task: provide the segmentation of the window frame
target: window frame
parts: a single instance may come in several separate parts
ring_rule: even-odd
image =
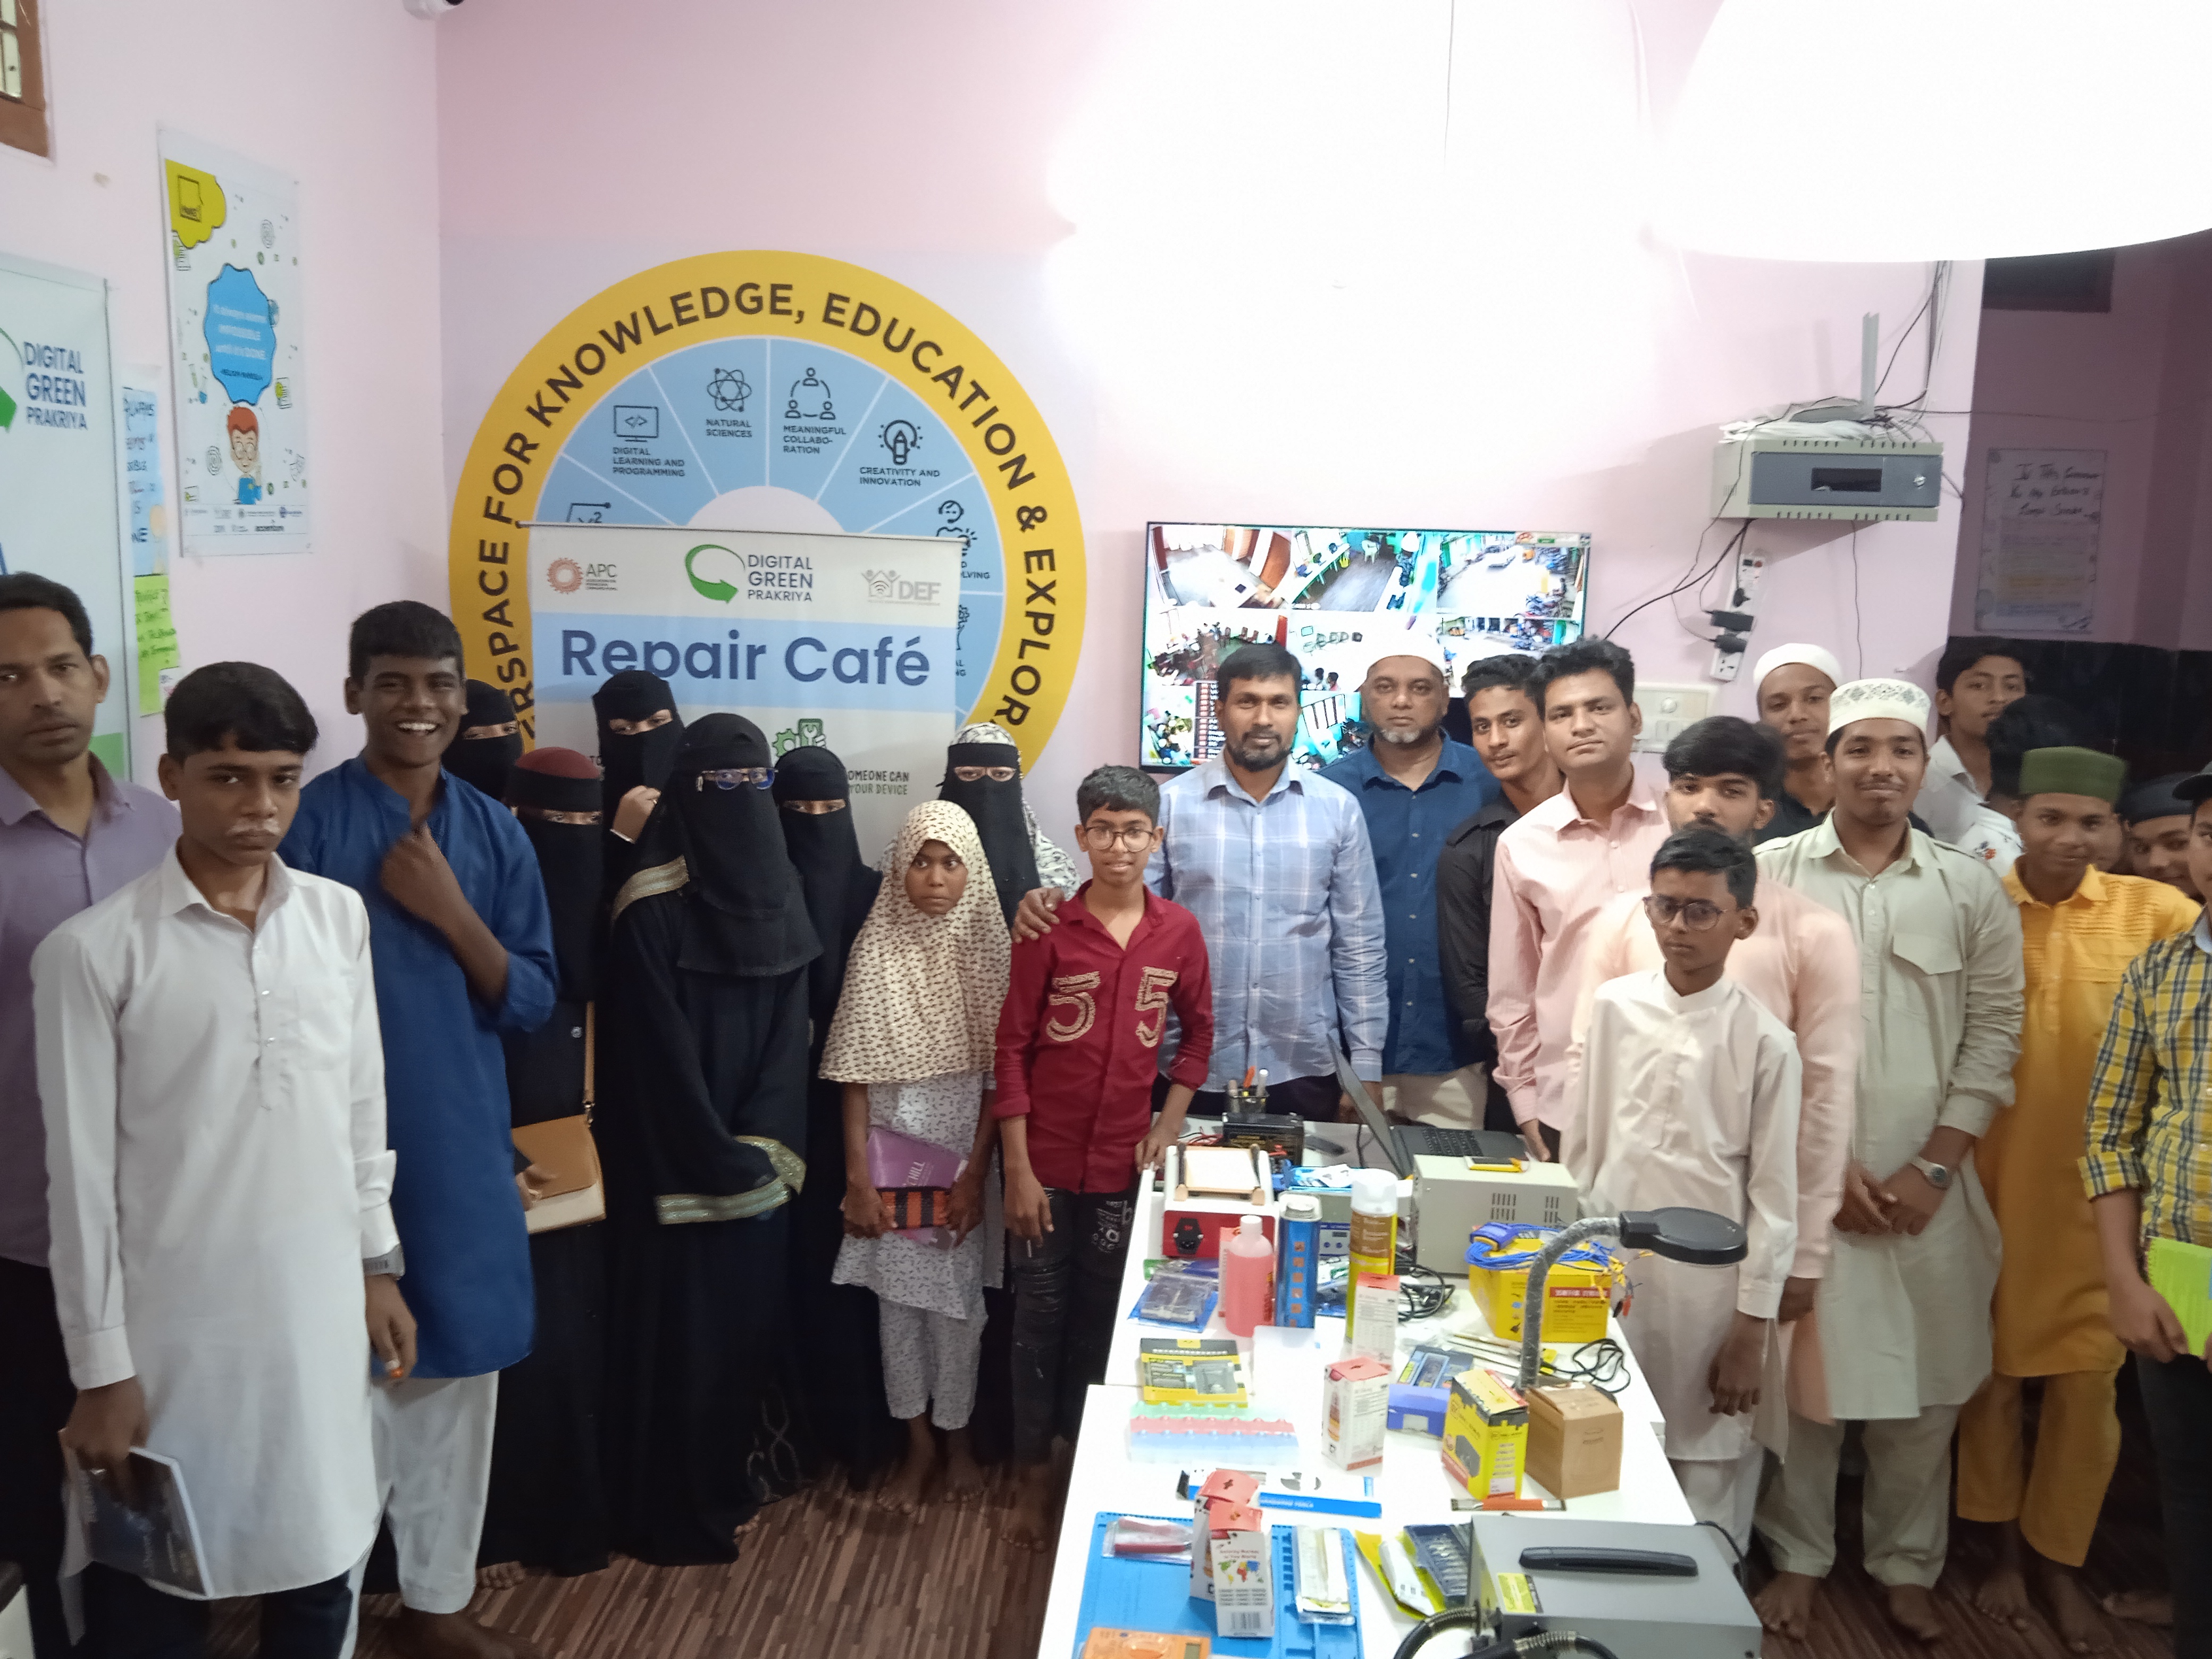
[[[22,61],[22,97],[19,100],[0,95],[0,145],[51,160],[52,141],[46,82],[44,69],[41,0],[14,0],[18,19],[15,26]]]

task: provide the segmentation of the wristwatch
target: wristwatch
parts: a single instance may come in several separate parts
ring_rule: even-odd
[[[396,1243],[390,1250],[377,1257],[362,1259],[362,1270],[364,1276],[389,1275],[396,1279],[404,1275],[404,1248]]]
[[[1954,1178],[1954,1171],[1948,1166],[1917,1156],[1909,1159],[1909,1163],[1926,1178],[1929,1184],[1940,1192],[1948,1190]]]

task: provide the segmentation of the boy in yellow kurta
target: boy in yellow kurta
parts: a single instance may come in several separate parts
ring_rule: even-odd
[[[2102,1644],[2101,1620],[2078,1580],[2119,1447],[2113,1384],[2124,1352],[2110,1328],[2099,1241],[2078,1171],[2094,1064],[2125,966],[2147,946],[2192,927],[2199,908],[2169,884],[2098,872],[2091,861],[2098,832],[2108,826],[2125,777],[2118,758],[2082,748],[2031,750],[2020,763],[2021,856],[2002,884],[2019,910],[2024,940],[2026,1005],[2013,1105],[2000,1112],[1976,1152],[1983,1182],[2002,1231],[2003,1261],[1994,1299],[1994,1372],[1960,1417],[1958,1511],[1962,1519],[2004,1523],[1998,1565],[1976,1594],[1977,1606],[1994,1620],[2024,1628],[2029,1607],[2023,1545],[2059,1633],[2076,1652]],[[2022,1385],[2030,1377],[2044,1380],[2037,1443],[2031,1460],[2022,1441]]]

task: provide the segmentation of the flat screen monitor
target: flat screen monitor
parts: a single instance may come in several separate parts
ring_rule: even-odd
[[[1504,653],[1532,653],[1578,638],[1583,631],[1589,540],[1588,533],[1393,529],[1152,522],[1146,530],[1140,755],[1146,768],[1176,770],[1203,763],[1217,751],[1213,678],[1218,661],[1243,643],[1273,641],[1296,654],[1305,675],[1295,760],[1317,769],[1364,743],[1356,687],[1395,634],[1440,648],[1455,689],[1474,659]]]

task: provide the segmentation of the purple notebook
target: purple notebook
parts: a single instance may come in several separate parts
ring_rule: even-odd
[[[966,1160],[957,1152],[893,1130],[872,1126],[869,1128],[866,1149],[870,1182],[878,1188],[951,1188]]]

